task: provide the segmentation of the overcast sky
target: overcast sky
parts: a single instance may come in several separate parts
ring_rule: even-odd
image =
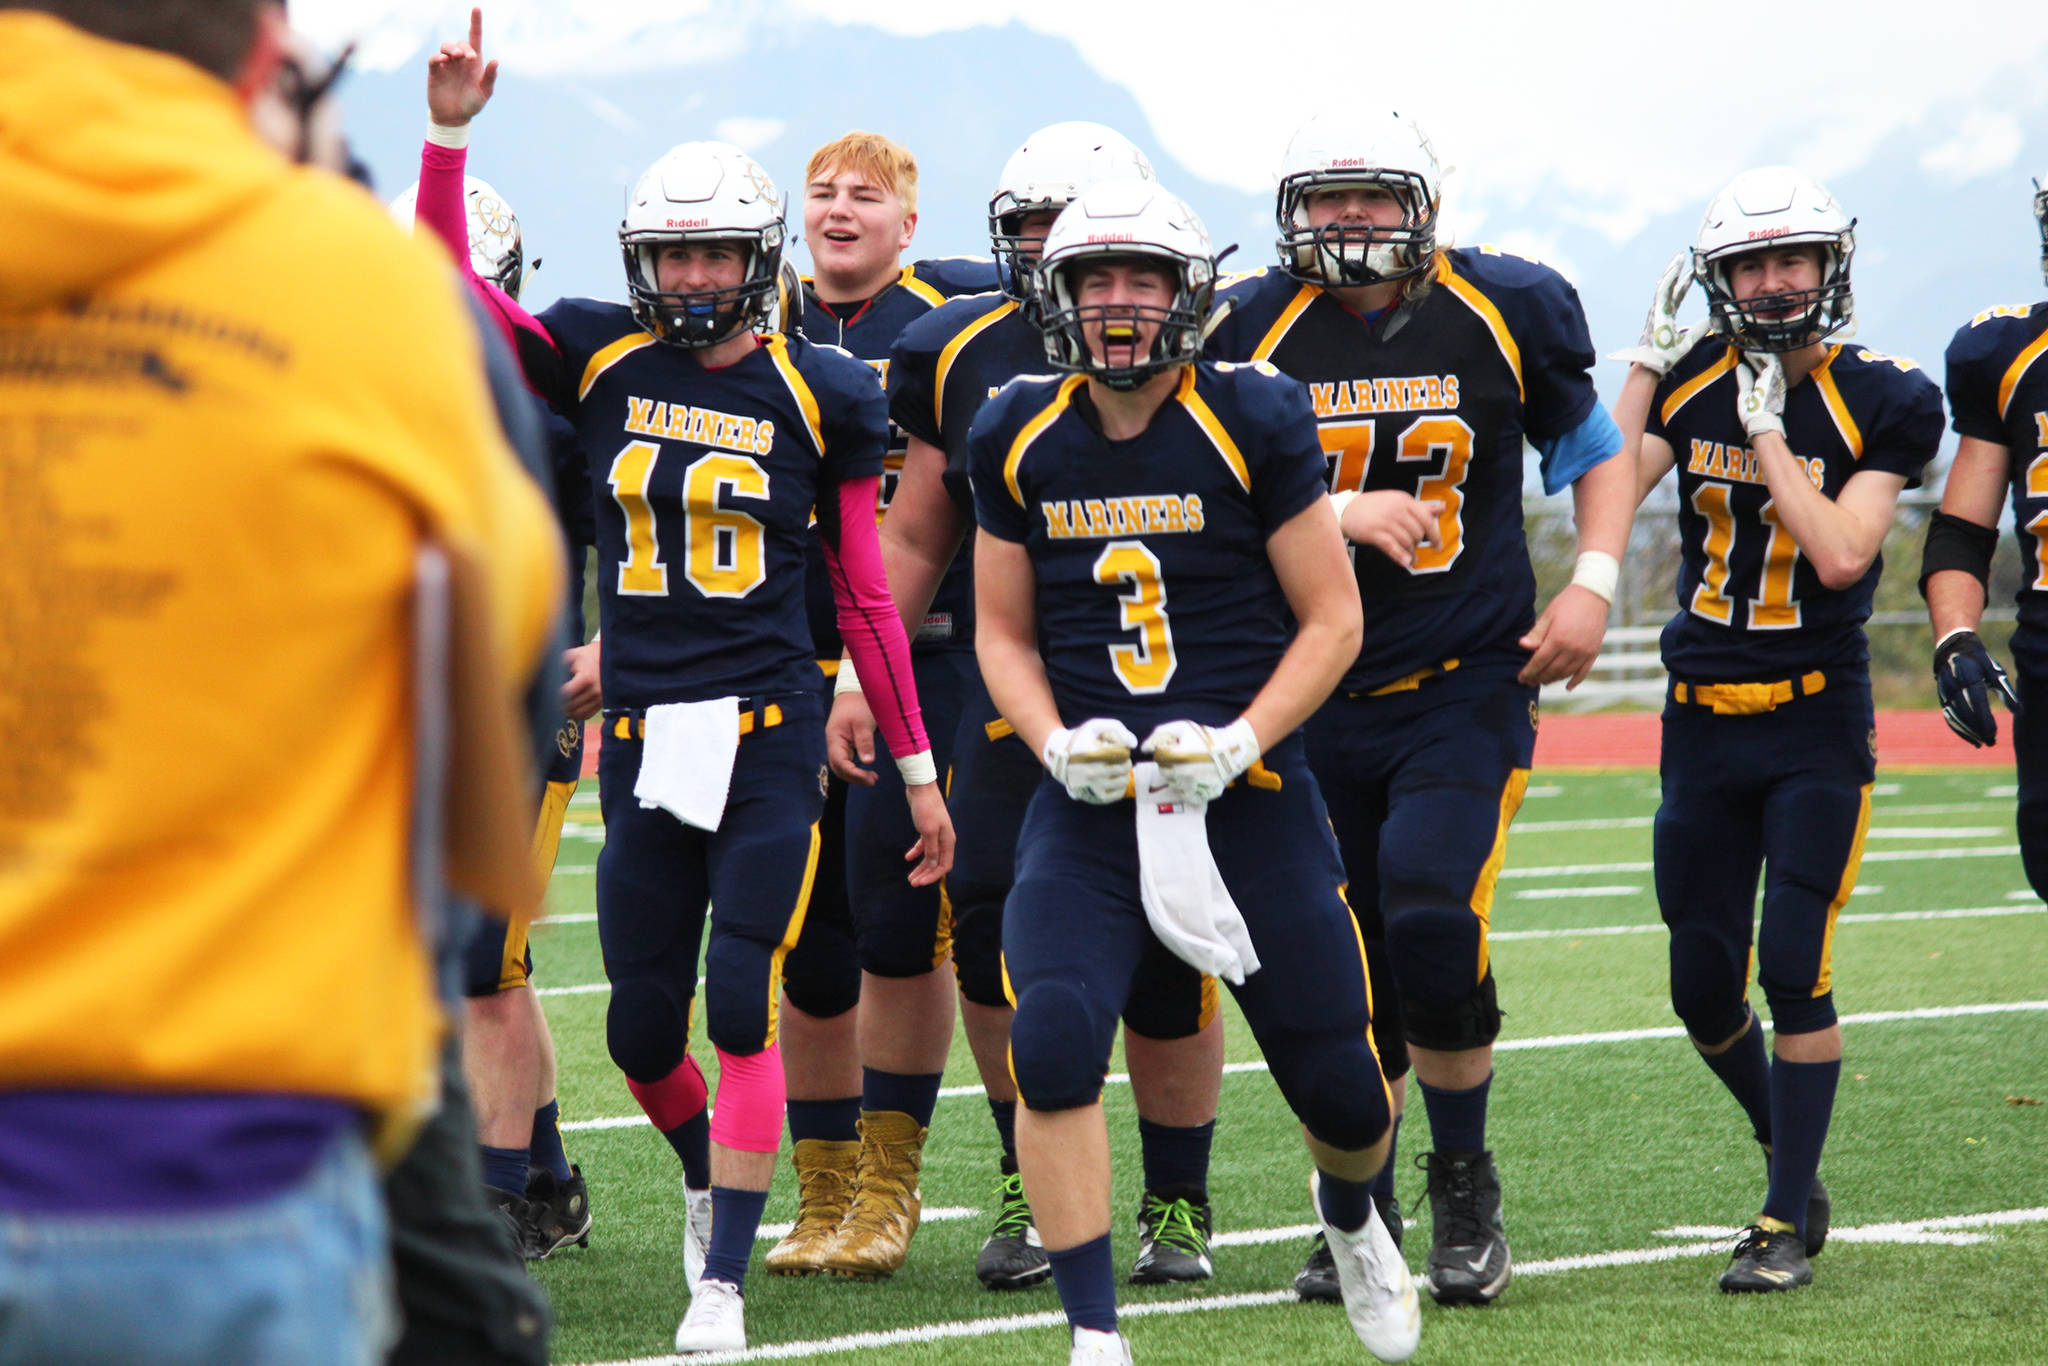
[[[831,24],[861,22],[906,35],[1013,21],[1068,39],[1100,74],[1128,88],[1153,122],[1153,142],[1204,177],[1252,191],[1267,188],[1290,131],[1318,107],[1355,97],[1421,119],[1449,168],[1448,199],[1514,205],[1544,186],[1579,198],[1568,214],[1623,242],[1651,215],[1697,204],[1743,166],[1787,160],[1827,180],[1881,157],[1894,134],[1926,124],[1940,135],[1922,169],[1959,180],[1999,170],[2048,174],[2048,23],[2039,4],[2017,0],[1891,0],[1822,4],[1797,0],[1705,6],[1464,0],[1454,6],[1197,0],[1168,7],[1081,0],[714,0],[500,0],[486,6],[487,50],[524,69],[602,77],[603,72],[717,60],[741,50],[751,28],[801,25],[818,37],[820,71],[831,71]],[[429,35],[461,36],[469,6],[444,0],[290,0],[294,23],[325,46],[359,38],[366,63],[388,69],[421,61]],[[790,72],[764,73],[763,106],[772,108],[772,83]],[[870,73],[878,86],[898,74]]]

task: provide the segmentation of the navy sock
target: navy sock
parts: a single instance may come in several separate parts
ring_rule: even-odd
[[[989,1099],[988,1104],[1000,1141],[1004,1156],[1014,1165],[1016,1154],[1015,1123],[1017,1106],[1016,1100],[1001,1100]]]
[[[1392,1122],[1385,1165],[1371,1183],[1372,1194],[1376,1204],[1384,1206],[1395,1199],[1395,1161],[1401,1116],[1396,1115]]]
[[[1733,1095],[1748,1117],[1758,1141],[1768,1146],[1772,1141],[1770,1069],[1767,1058],[1761,1023],[1752,1012],[1748,1030],[1734,1043],[1717,1055],[1701,1054],[1702,1059]]]
[[[808,1140],[857,1141],[859,1137],[857,1125],[861,1108],[861,1096],[856,1096],[822,1100],[788,1100],[786,1106],[788,1125],[792,1142]]]
[[[895,1111],[910,1115],[920,1127],[929,1127],[943,1074],[899,1074],[863,1067],[862,1108],[869,1111]]]
[[[710,1132],[708,1107],[673,1129],[663,1131],[663,1135],[683,1163],[685,1184],[692,1189],[703,1190],[710,1186],[709,1153]]]
[[[1427,1114],[1436,1151],[1443,1154],[1479,1152],[1485,1149],[1486,1115],[1489,1089],[1493,1078],[1490,1072],[1486,1079],[1469,1090],[1446,1090],[1435,1088],[1417,1076],[1416,1081],[1425,1097]]]
[[[535,1112],[529,1161],[532,1166],[548,1170],[559,1183],[571,1179],[573,1172],[562,1142],[559,1126],[559,1106],[557,1100],[551,1100]]]
[[[1762,1214],[1792,1225],[1803,1237],[1807,1202],[1826,1138],[1841,1068],[1840,1060],[1801,1064],[1775,1056],[1770,1069],[1770,1107],[1774,1141],[1771,1149],[1770,1182]]]
[[[1061,1302],[1071,1326],[1106,1332],[1116,1331],[1115,1276],[1112,1260],[1110,1235],[1106,1233],[1093,1240],[1069,1249],[1048,1251],[1047,1255]]]
[[[743,1289],[749,1261],[767,1198],[767,1193],[712,1186],[712,1231],[702,1279],[725,1280]]]
[[[1145,1186],[1148,1191],[1164,1192],[1171,1188],[1192,1188],[1205,1191],[1215,1120],[1196,1126],[1180,1127],[1158,1124],[1141,1117],[1138,1122]]]
[[[1318,1201],[1321,1213],[1332,1227],[1342,1232],[1352,1232],[1362,1227],[1373,1212],[1373,1187],[1371,1182],[1355,1182],[1338,1179],[1325,1171],[1319,1171],[1319,1192]]]
[[[503,1148],[479,1144],[479,1150],[485,1183],[495,1189],[523,1196],[526,1189],[529,1153],[527,1148]]]

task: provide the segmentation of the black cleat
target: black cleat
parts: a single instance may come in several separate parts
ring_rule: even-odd
[[[1502,1293],[1511,1278],[1511,1256],[1504,1232],[1499,1177],[1490,1151],[1457,1153],[1424,1153],[1417,1159],[1428,1178],[1427,1194],[1433,1215],[1434,1237],[1427,1261],[1426,1277],[1433,1300],[1442,1305],[1488,1305]]]
[[[1014,1160],[1005,1157],[998,1189],[998,1218],[977,1257],[975,1269],[978,1280],[989,1290],[1021,1289],[1041,1283],[1051,1275],[1050,1262],[1032,1220],[1032,1216]]]
[[[1811,1283],[1812,1271],[1800,1237],[1795,1231],[1767,1229],[1759,1225],[1753,1225],[1743,1231],[1735,1248],[1730,1265],[1719,1277],[1719,1288],[1726,1293],[1766,1293],[1790,1290]]]
[[[538,1260],[546,1255],[541,1249],[542,1238],[537,1217],[537,1207],[518,1195],[486,1185],[484,1192],[487,1203],[505,1231],[511,1246],[524,1261]]]
[[[570,1179],[561,1182],[546,1168],[530,1169],[526,1197],[535,1234],[536,1258],[543,1258],[569,1244],[587,1248],[593,1220],[589,1205],[587,1185],[579,1166],[572,1165]]]
[[[1342,1303],[1342,1297],[1333,1256],[1328,1247],[1326,1236],[1319,1231],[1313,1241],[1309,1256],[1293,1280],[1293,1288],[1299,1299],[1306,1302]],[[1402,1246],[1403,1227],[1401,1210],[1397,1199],[1391,1199],[1383,1203],[1375,1202],[1377,1212],[1398,1250]]]
[[[1148,1190],[1142,1198],[1138,1217],[1139,1251],[1128,1280],[1134,1284],[1170,1284],[1208,1280],[1215,1274],[1208,1250],[1213,1218],[1206,1192],[1194,1187],[1175,1187],[1175,1194]]]

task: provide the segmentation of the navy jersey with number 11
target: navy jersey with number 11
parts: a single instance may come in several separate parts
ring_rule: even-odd
[[[1235,720],[1272,675],[1293,634],[1287,603],[1265,548],[1271,533],[1323,496],[1323,460],[1305,390],[1271,368],[1204,363],[1186,369],[1177,388],[1138,437],[1110,441],[1090,419],[1083,376],[1014,380],[985,405],[970,435],[970,473],[981,531],[1027,548],[1035,575],[1039,646],[1056,704],[1067,726],[1094,717],[1115,717],[1141,737],[1163,721],[1182,718],[1217,726]]]
[[[592,480],[603,636],[602,683],[607,709],[816,689],[821,685],[805,613],[805,543],[814,505],[821,524],[837,527],[839,484],[881,474],[887,404],[871,370],[843,352],[795,337],[771,336],[730,366],[706,370],[694,356],[658,342],[619,304],[562,299],[540,316],[579,384],[572,417]]]

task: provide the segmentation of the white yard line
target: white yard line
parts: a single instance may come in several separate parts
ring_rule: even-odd
[[[1838,915],[1837,924],[1863,924],[2011,916],[2041,913],[2048,908],[2038,903],[2033,906],[2008,904],[1981,907],[1881,913],[1847,913]],[[1666,928],[1662,923],[1578,928],[1489,932],[1489,941],[1537,940],[1656,933],[1664,933]]]
[[[1640,885],[1613,885],[1609,886],[1595,886],[1520,890],[1513,893],[1514,899],[1523,900],[1576,899],[1582,898],[1626,896],[1639,894],[1645,889]]]
[[[1840,1023],[1846,1026],[1912,1021],[1924,1021],[1998,1014],[2048,1012],[2048,1000],[2038,1000],[1857,1013],[1840,1016]],[[1632,1030],[1594,1032],[1497,1040],[1495,1051],[1528,1051],[1677,1038],[1684,1036],[1682,1028],[1675,1025]],[[628,1128],[646,1123],[641,1115],[565,1121],[560,1126],[564,1132]],[[1242,1074],[1268,1071],[1263,1059],[1225,1064],[1225,1074]],[[982,1085],[943,1087],[938,1094],[942,1099],[985,1095]],[[1127,1073],[1111,1073],[1104,1079],[1108,1085],[1128,1085]]]
[[[597,1366],[719,1366],[724,1363],[796,1359],[948,1340],[982,1338],[1065,1325],[1065,1315],[1057,1310],[1038,1313],[977,1318],[763,1346],[729,1352],[649,1356],[602,1363]],[[1929,1231],[1979,1227],[1996,1227],[2048,1222],[2048,1206],[1831,1230],[1830,1237],[1847,1242],[1937,1242]],[[1717,1235],[1709,1240],[1517,1263],[1513,1272],[1519,1278],[1598,1268],[1646,1264],[1728,1253],[1729,1237]],[[1291,1289],[1122,1305],[1117,1309],[1121,1318],[1187,1315],[1295,1302]],[[1236,1242],[1273,1241],[1309,1235],[1313,1226],[1302,1226],[1254,1232],[1275,1237],[1238,1236]]]

